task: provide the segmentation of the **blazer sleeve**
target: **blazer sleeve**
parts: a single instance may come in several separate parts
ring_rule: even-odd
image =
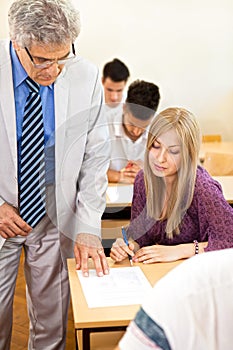
[[[77,219],[78,227],[76,233],[88,232],[100,236],[101,234],[101,218],[106,205],[106,192],[108,184],[107,175],[107,171],[109,167],[110,155],[110,148],[108,128],[102,103],[103,97],[102,87],[99,80],[99,77],[97,76],[92,96],[91,108],[89,112],[89,119],[86,142],[85,151],[81,168],[79,174],[77,185],[78,188],[76,206],[77,206]]]

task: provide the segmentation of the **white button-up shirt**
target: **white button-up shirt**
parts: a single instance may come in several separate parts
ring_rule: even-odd
[[[135,141],[132,141],[125,133],[123,126],[123,112],[121,109],[121,113],[116,114],[108,117],[109,126],[109,130],[111,145],[110,169],[118,171],[125,167],[128,161],[131,160],[144,162],[144,156],[147,138],[149,125],[143,134]]]

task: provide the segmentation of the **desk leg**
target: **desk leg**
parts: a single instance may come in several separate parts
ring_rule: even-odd
[[[76,350],[83,350],[83,341],[82,330],[76,330],[75,335]]]
[[[83,333],[82,331],[83,335],[82,337],[83,343],[83,349],[81,350],[90,350],[90,333],[91,333],[90,329],[83,329]]]
[[[76,330],[76,350],[90,350],[90,335],[91,331],[88,329],[83,329],[81,330]]]

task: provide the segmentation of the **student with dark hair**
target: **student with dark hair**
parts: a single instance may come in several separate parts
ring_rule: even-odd
[[[137,174],[143,166],[143,162],[146,144],[148,129],[158,107],[160,97],[159,88],[155,84],[141,80],[137,80],[130,84],[128,89],[126,101],[123,105],[123,110],[121,114],[108,118],[111,142],[111,157],[110,166],[108,172],[108,178],[109,182],[116,182],[133,183]]]
[[[102,83],[104,88],[105,102],[110,108],[116,108],[120,103],[124,102],[124,98],[123,93],[128,79],[130,75],[129,69],[123,62],[116,58],[111,61],[105,64],[103,70]]]

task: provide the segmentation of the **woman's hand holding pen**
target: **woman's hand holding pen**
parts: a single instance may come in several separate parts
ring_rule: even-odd
[[[117,240],[113,243],[110,254],[111,259],[115,261],[119,262],[127,258],[128,256],[128,254],[133,257],[134,255],[135,244],[133,242],[129,242],[129,245],[126,244],[122,238],[117,238]]]
[[[165,262],[178,260],[184,258],[184,249],[183,245],[170,246],[158,245],[147,246],[137,250],[137,243],[130,242],[128,247],[122,238],[118,238],[113,244],[111,249],[110,256],[113,260],[119,262],[123,260],[130,255],[133,257],[133,262],[142,262],[148,264],[158,262]],[[193,246],[193,244],[190,245]],[[136,251],[136,253],[133,252]]]
[[[164,262],[175,261],[181,259],[188,258],[194,255],[195,253],[194,247],[193,243],[187,243],[170,246],[164,245],[158,245],[146,246],[139,249],[137,242],[130,242],[128,246],[125,243],[123,239],[119,238],[112,245],[110,256],[115,261],[119,262],[125,259],[129,254],[133,257],[132,260],[134,263],[141,262],[145,264],[149,264],[159,262]],[[209,242],[199,242],[199,249],[200,253],[203,253]]]

